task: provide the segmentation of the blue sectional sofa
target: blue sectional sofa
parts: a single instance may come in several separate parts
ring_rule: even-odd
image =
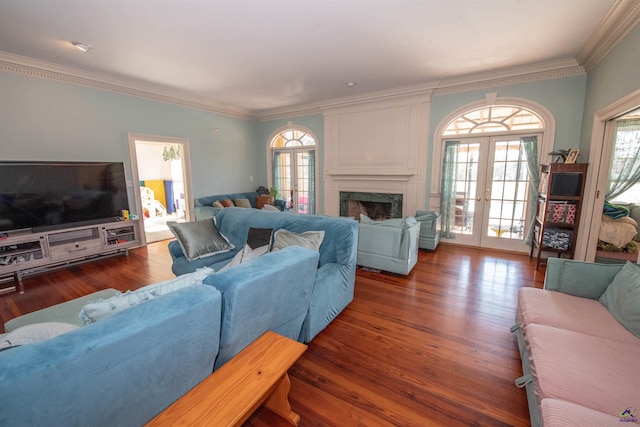
[[[41,342],[0,351],[0,426],[89,426],[93,425],[130,426],[143,425],[211,373],[219,347],[221,320],[221,293],[212,286],[197,286],[179,290],[148,301],[116,314],[111,317]]]
[[[228,199],[234,202],[236,198],[241,199],[247,199],[253,208],[256,208],[256,197],[260,195],[258,192],[247,192],[245,193],[238,193],[215,195],[198,198],[194,200],[194,215],[196,220],[204,219],[212,217],[220,208],[213,207],[213,202]],[[275,199],[274,204],[275,207],[282,211],[285,210],[286,200]]]
[[[198,268],[208,266],[217,271],[229,262],[245,244],[250,227],[260,228],[283,229],[296,233],[302,233],[308,231],[324,231],[324,238],[319,249],[319,258],[314,285],[308,310],[298,340],[302,342],[308,342],[331,322],[353,299],[355,279],[358,241],[358,222],[348,218],[311,215],[302,215],[291,213],[238,208],[226,208],[214,213],[218,229],[236,248],[231,251],[190,261],[185,256],[177,241],[169,242],[169,249],[173,260],[172,271],[177,275],[193,272]],[[283,281],[296,271],[284,266],[274,266],[279,273],[277,281]],[[253,271],[258,277],[262,274],[256,266]]]

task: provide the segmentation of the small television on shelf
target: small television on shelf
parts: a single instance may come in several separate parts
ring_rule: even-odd
[[[0,161],[0,232],[11,232],[29,230],[36,232],[116,221],[122,216],[122,210],[129,210],[124,166],[122,162],[48,162]]]

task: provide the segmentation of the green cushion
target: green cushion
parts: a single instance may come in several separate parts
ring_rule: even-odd
[[[640,266],[627,262],[615,277],[604,293],[600,298],[600,302],[607,307],[611,314],[627,329],[640,338]]]

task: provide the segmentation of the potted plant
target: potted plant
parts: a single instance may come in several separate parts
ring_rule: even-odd
[[[275,198],[279,195],[279,191],[274,187],[271,187],[269,190],[269,196],[270,194],[272,201],[271,199],[272,205],[275,201]]]

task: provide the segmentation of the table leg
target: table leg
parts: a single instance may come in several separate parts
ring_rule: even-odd
[[[282,377],[271,395],[266,400],[265,405],[268,409],[282,417],[297,427],[300,419],[300,416],[291,410],[291,407],[288,399],[288,395],[290,390],[290,380],[286,372]]]

